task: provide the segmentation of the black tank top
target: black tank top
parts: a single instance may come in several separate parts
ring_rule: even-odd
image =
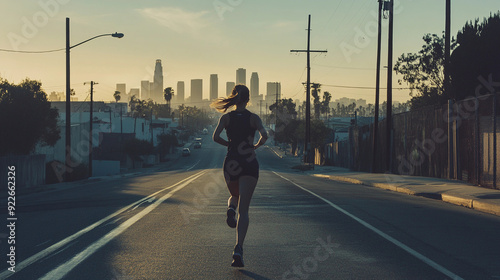
[[[230,121],[226,129],[226,133],[228,137],[229,142],[228,149],[228,155],[235,156],[241,156],[245,157],[251,155],[253,152],[253,145],[254,137],[256,129],[251,127],[250,118],[252,113],[247,110],[242,111],[233,111],[228,113]]]

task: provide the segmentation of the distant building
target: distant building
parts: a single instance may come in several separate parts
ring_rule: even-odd
[[[226,85],[226,96],[229,96],[230,95],[232,91],[235,86],[235,83],[233,82],[227,82]]]
[[[201,104],[203,95],[203,80],[201,79],[192,79],[191,82],[191,103],[195,103],[194,106]]]
[[[357,101],[356,99],[356,103],[355,101],[357,107],[363,106],[361,107],[367,107],[367,101],[363,99],[358,99]]]
[[[258,74],[257,72],[253,72],[251,76],[250,83],[250,99],[253,100],[258,100],[259,94],[259,79]]]
[[[236,71],[236,84],[241,84],[246,85],[246,69],[240,68],[239,67]]]
[[[129,98],[127,100],[123,99],[120,100],[123,102],[129,102],[130,98],[132,98],[132,96],[134,96],[139,99],[140,99],[140,89],[138,88],[131,88],[129,93],[128,96]]]
[[[150,82],[149,85],[150,83],[150,97],[147,99],[150,99],[154,101],[155,96],[154,87],[154,82]]]
[[[216,99],[219,97],[218,92],[218,78],[217,74],[211,74],[210,77],[210,91],[209,100],[211,101]]]
[[[265,99],[266,103],[269,105],[276,103],[276,98],[280,99],[281,97],[281,83],[277,82],[268,82],[267,85],[267,91]],[[278,94],[278,98],[277,96]]]
[[[141,94],[140,99],[145,100],[147,100],[151,98],[150,91],[150,82],[146,80],[142,80],[144,81],[141,81]]]
[[[176,95],[176,102],[181,104],[185,102],[185,85],[184,81],[178,81],[177,84],[177,91],[174,96]]]
[[[66,96],[64,92],[51,92],[49,96],[48,95],[48,100],[52,102],[60,101],[64,101],[66,100]]]
[[[123,112],[127,112],[128,104],[125,102],[113,102],[93,101],[93,112],[109,112],[111,107],[112,112],[119,113],[121,109]],[[77,118],[78,114],[75,113],[90,112],[90,102],[86,101],[74,101],[70,103],[71,107],[70,112],[76,115],[72,116],[72,123],[74,123],[73,118]],[[51,103],[51,108],[57,108],[60,114],[66,112],[66,101],[56,101]]]
[[[165,103],[165,101],[163,97],[163,73],[162,64],[160,59],[156,59],[153,84],[153,86],[152,93],[151,93],[153,101],[159,103]]]
[[[337,99],[336,100],[331,102],[331,107],[336,108],[338,103],[341,107],[343,105],[347,107],[348,106],[353,104],[354,103],[356,104],[356,108],[360,107],[358,106],[367,107],[367,101],[363,99],[358,99],[358,100],[350,98],[344,97],[341,98]]]
[[[124,83],[118,83],[120,84],[116,84],[116,91],[120,92],[121,100],[127,100],[126,84]]]

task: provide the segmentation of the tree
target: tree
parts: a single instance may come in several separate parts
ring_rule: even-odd
[[[58,113],[57,109],[53,108],[47,98],[47,94],[41,89],[42,82],[26,79],[18,85],[12,84],[7,81],[0,78],[0,132],[0,155],[13,154],[26,155],[32,152],[38,143],[44,146],[54,146],[60,138],[60,129],[58,126]]]
[[[450,58],[450,64],[451,86],[455,98],[459,100],[479,94],[498,92],[498,88],[500,80],[500,12],[486,18],[480,23],[478,18],[473,22],[467,22],[463,28],[457,34],[457,46]],[[483,88],[480,92],[476,93],[478,86]]]
[[[119,100],[120,102],[121,96],[121,95],[120,91],[115,91],[113,95],[113,97],[115,98],[116,104]]]
[[[145,117],[145,118],[150,114],[146,114],[146,112],[150,111],[149,108],[148,104],[146,101],[138,99],[135,95],[133,95],[130,100],[129,105],[131,109],[131,113],[134,118],[141,117]]]
[[[332,95],[328,92],[325,91],[323,94],[323,99],[321,103],[320,104],[320,112],[326,115],[326,118],[328,118],[328,114],[330,113],[330,106],[329,104],[332,98]]]
[[[320,118],[321,108],[321,103],[320,99],[319,94],[321,90],[321,84],[317,83],[312,83],[311,86],[311,95],[313,96],[314,100],[313,99],[314,111],[314,117],[315,119],[319,119]]]
[[[161,154],[163,155],[171,153],[175,147],[179,144],[177,138],[174,134],[161,134],[157,136],[157,138],[159,142],[158,147]]]
[[[296,122],[295,121],[297,117],[296,105],[291,98],[287,99],[283,99],[278,102],[278,105],[275,103],[268,107],[277,117],[277,122],[275,130],[275,138],[278,142],[292,144],[292,150],[294,145],[296,146],[296,142],[295,132]]]
[[[394,67],[397,74],[403,74],[403,82],[400,79],[399,84],[407,83],[411,90],[410,95],[412,96],[411,103],[411,108],[416,108],[429,105],[442,104],[450,97],[444,95],[444,55],[445,51],[444,44],[445,39],[443,33],[442,37],[435,34],[426,34],[423,38],[425,43],[422,48],[418,53],[412,53],[402,54],[398,59]],[[456,45],[454,41],[451,46],[453,51]]]
[[[205,111],[196,107],[186,106],[183,104],[178,106],[178,116],[180,117],[182,126],[192,131],[201,129],[209,125],[213,124],[214,119],[211,119]]]
[[[170,115],[171,108],[170,104],[171,100],[174,95],[174,89],[173,91],[172,87],[168,87],[164,89],[164,98],[167,102],[169,115]]]

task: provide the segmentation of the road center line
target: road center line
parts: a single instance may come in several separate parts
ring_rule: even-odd
[[[54,280],[61,279],[79,264],[89,257],[102,247],[112,240],[149,213],[177,192],[195,180],[203,175],[207,171],[202,171],[189,178],[192,178],[179,185],[159,199],[154,202],[143,210],[124,222],[104,236],[87,247],[87,248],[76,255],[70,260],[51,271],[38,280]]]
[[[332,207],[353,219],[365,227],[369,229],[383,238],[397,246],[410,254],[428,265],[452,279],[462,280],[464,279],[455,274],[433,261],[409,247],[401,242],[390,236],[361,219],[355,216],[337,205],[315,193],[301,186],[287,178],[281,175],[276,172],[271,171],[276,175],[296,186],[301,189],[320,199]]]
[[[187,169],[185,170],[188,171],[189,171],[195,167],[201,160],[198,160],[196,163]]]
[[[159,194],[160,193],[177,186],[192,179],[202,175],[205,171],[201,171],[173,185],[156,192],[133,203],[96,222],[93,224],[64,239],[41,251],[19,263],[16,266],[16,273],[21,270],[34,263],[44,258],[64,246],[88,232],[110,220],[122,213],[135,206],[142,203],[147,200]],[[13,276],[13,272],[6,270],[0,273],[0,279],[5,279],[9,277]]]

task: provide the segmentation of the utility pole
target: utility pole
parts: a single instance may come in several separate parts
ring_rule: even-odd
[[[445,15],[445,50],[444,73],[444,93],[449,99],[448,108],[449,112],[448,115],[451,116],[452,114],[451,112],[453,107],[454,97],[450,90],[449,68],[450,54],[450,36],[451,14],[451,0],[446,0]],[[456,179],[455,168],[454,154],[455,154],[454,140],[453,125],[454,127],[452,120],[448,124],[448,169],[450,179]]]
[[[263,100],[259,100],[260,104],[260,117],[263,118],[262,113],[262,104]]]
[[[278,119],[278,109],[279,99],[278,86],[278,82],[276,82],[276,102],[275,120],[275,128],[274,139],[274,143],[275,147],[277,145],[277,141],[276,139],[277,135]]]
[[[377,49],[376,82],[375,105],[375,110],[373,132],[372,157],[372,173],[376,172],[375,166],[377,166],[377,157],[376,157],[378,145],[378,131],[379,109],[380,83],[380,74],[381,52],[381,44],[382,30],[381,32],[382,24],[382,13],[384,0],[378,0],[379,4],[378,17],[378,36]]]
[[[392,170],[392,133],[392,90],[393,56],[393,18],[394,14],[393,11],[394,5],[394,0],[389,0],[389,21],[388,44],[388,48],[387,83],[387,113],[386,120],[387,118],[386,137],[387,160],[386,163],[386,171],[391,172]]]
[[[67,171],[71,165],[71,99],[70,76],[70,19],[66,17],[66,104],[65,102],[66,107],[65,118],[66,122],[65,127],[65,140],[66,144],[65,155],[65,167]],[[65,172],[66,176],[65,180],[66,182],[71,181],[70,172]]]
[[[446,0],[446,11],[445,34],[445,49],[444,82],[444,86],[445,94],[451,98],[449,99],[454,99],[454,96],[450,90],[450,79],[449,66],[450,60],[451,44],[450,40],[451,24],[451,0]]]
[[[92,177],[92,164],[93,136],[93,86],[99,83],[92,81],[91,80],[90,84],[91,88],[90,89],[90,119],[89,138],[89,177]],[[88,83],[86,82],[83,84],[85,85]]]
[[[266,101],[266,125],[268,125],[269,127],[270,123],[268,113],[268,105]]]
[[[308,30],[307,41],[307,50],[291,50],[291,52],[307,52],[307,72],[306,95],[306,128],[304,146],[304,163],[310,163],[310,68],[311,70],[310,63],[310,53],[313,52],[326,53],[326,50],[310,50],[310,35],[311,27],[310,29],[311,21],[311,14],[308,17],[308,27],[307,32]]]

